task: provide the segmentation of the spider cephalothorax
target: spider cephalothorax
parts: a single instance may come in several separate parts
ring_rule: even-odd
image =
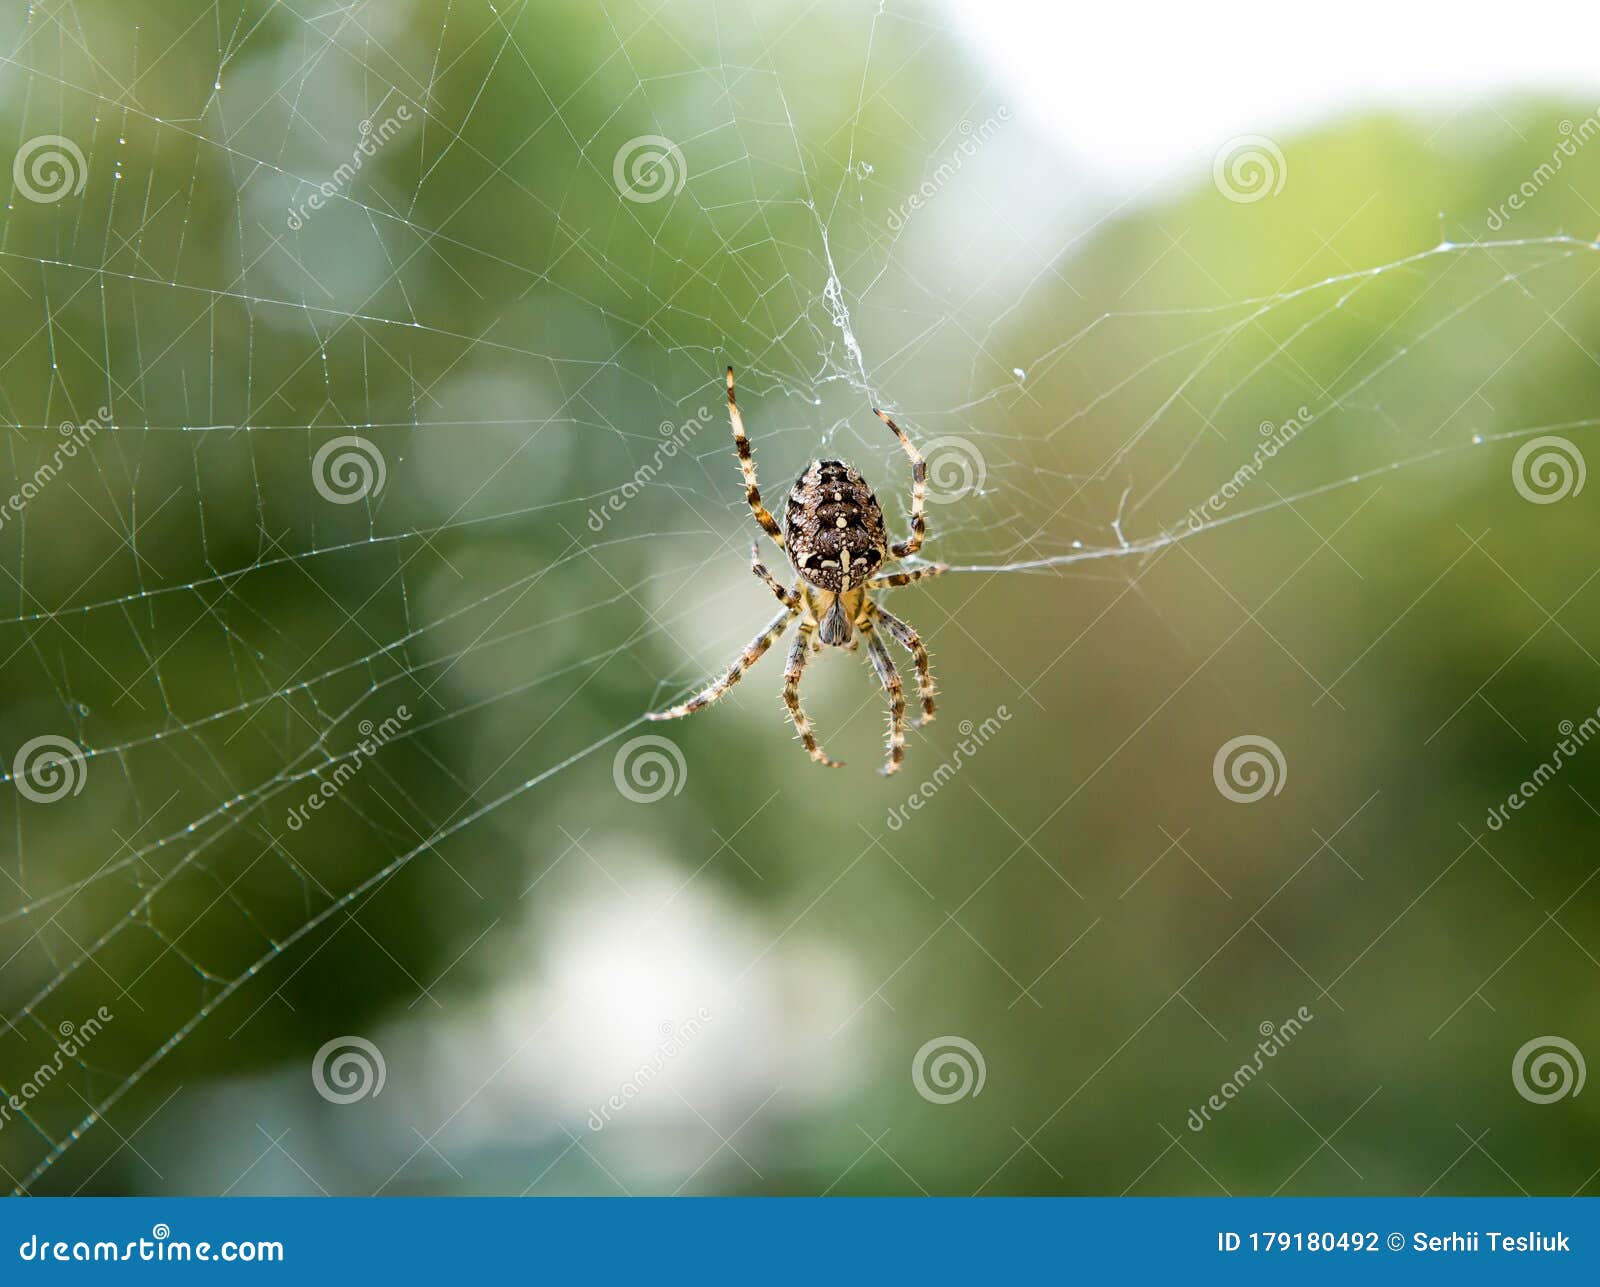
[[[784,697],[792,720],[808,753],[819,764],[838,766],[822,752],[800,704],[797,690],[812,646],[854,646],[853,632],[859,631],[891,705],[888,774],[899,770],[904,754],[905,701],[900,676],[874,625],[880,624],[914,659],[923,714],[914,724],[928,723],[936,712],[928,654],[914,629],[872,601],[868,591],[902,585],[946,571],[945,565],[931,564],[907,572],[879,575],[885,565],[917,553],[925,536],[926,467],[923,459],[901,429],[881,411],[874,411],[895,435],[912,462],[911,536],[904,542],[888,543],[881,506],[862,475],[850,465],[834,459],[813,461],[792,487],[782,529],[762,502],[751,449],[734,395],[734,373],[730,366],[726,374],[730,418],[748,503],[759,525],[788,554],[800,580],[787,589],[761,564],[758,547],[752,546],[752,569],[785,607],[720,679],[690,700],[648,717],[657,720],[683,717],[720,698],[799,616],[799,632],[789,656]]]

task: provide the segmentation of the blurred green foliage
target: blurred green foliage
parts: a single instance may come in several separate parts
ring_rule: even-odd
[[[108,1005],[117,1019],[30,1114],[0,1130],[0,1162],[20,1181],[103,1104],[108,1114],[32,1185],[36,1192],[160,1192],[244,1173],[280,1128],[339,1141],[357,1120],[371,1150],[323,1158],[332,1191],[674,1191],[1040,1193],[1571,1193],[1590,1183],[1600,1130],[1591,1095],[1535,1106],[1511,1087],[1512,1052],[1547,1032],[1599,1054],[1600,903],[1593,878],[1600,750],[1579,757],[1500,832],[1484,819],[1600,701],[1594,490],[1534,506],[1511,483],[1515,449],[1550,425],[1592,453],[1600,148],[1582,148],[1505,229],[1484,224],[1589,109],[1529,100],[1433,121],[1364,116],[1284,139],[1284,191],[1251,205],[1227,201],[1206,177],[1113,214],[1086,202],[1024,112],[895,236],[884,219],[1001,99],[950,32],[891,15],[877,21],[866,91],[867,19],[856,7],[585,6],[160,4],[98,2],[0,18],[7,135],[72,137],[88,159],[84,192],[49,205],[11,197],[0,234],[7,494],[102,403],[115,426],[0,533],[5,748],[52,731],[90,748],[82,794],[50,807],[7,798],[3,1088],[52,1056],[57,1027]],[[730,1157],[695,1120],[616,1126],[582,1152],[539,1087],[453,1152],[440,1063],[391,1057],[386,1101],[333,1110],[311,1095],[305,1063],[334,1034],[409,1030],[440,1059],[526,951],[551,974],[572,906],[599,871],[656,870],[702,889],[795,966],[762,1009],[715,1006],[718,1040],[775,1052],[759,1093],[711,1090],[703,1111],[726,1134],[776,1090]],[[1201,536],[1034,573],[956,573],[890,600],[933,644],[944,709],[893,782],[876,777],[882,701],[862,658],[821,657],[807,679],[810,714],[847,769],[827,776],[790,744],[771,657],[722,705],[668,730],[688,765],[682,792],[645,807],[618,796],[611,763],[638,719],[730,660],[772,608],[743,566],[750,524],[720,417],[720,371],[732,362],[770,497],[827,444],[900,498],[905,464],[867,409],[884,398],[920,440],[960,435],[985,458],[985,492],[932,511],[932,558],[980,566],[1104,551],[1172,532],[1301,406],[1314,421]],[[962,1034],[985,1054],[983,1094],[937,1106],[911,1089],[912,1054],[935,1035]],[[367,503],[329,505],[310,484],[316,450],[352,432],[380,446],[388,478]],[[1247,808],[1217,792],[1212,756],[1236,734],[1270,736],[1288,763],[1281,792]],[[612,160],[632,137],[662,134],[682,148],[684,191],[655,203],[619,199]],[[408,728],[301,830],[285,819],[361,733],[405,705]],[[1299,1006],[1316,1016],[1257,1083],[1199,1133],[1186,1119]],[[400,103],[415,120],[299,231],[284,219]],[[710,425],[598,534],[586,517],[655,454],[663,432],[711,408]],[[886,820],[1000,706],[1010,718],[901,828]],[[449,1048],[468,1091],[504,1056]],[[433,1130],[451,1166],[409,1154]],[[249,1183],[305,1190],[291,1169]],[[561,1060],[530,1031],[526,1060]]]

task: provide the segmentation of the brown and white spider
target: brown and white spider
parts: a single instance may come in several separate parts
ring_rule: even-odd
[[[933,564],[883,576],[883,567],[917,553],[925,537],[926,464],[904,432],[882,411],[873,410],[895,435],[912,462],[911,538],[889,544],[880,504],[860,473],[846,462],[830,459],[812,461],[791,489],[782,530],[762,502],[750,445],[735,398],[733,367],[726,374],[730,419],[748,503],[758,524],[787,554],[800,579],[787,589],[761,564],[758,543],[752,542],[752,570],[772,591],[784,607],[724,675],[690,700],[647,717],[652,720],[681,719],[723,696],[799,616],[798,632],[787,662],[784,699],[803,744],[813,760],[830,768],[841,765],[824,754],[800,705],[798,689],[809,652],[827,645],[855,649],[854,632],[860,632],[891,706],[891,726],[885,775],[898,771],[904,756],[905,701],[900,676],[875,627],[879,623],[914,658],[923,715],[912,723],[916,728],[932,720],[936,710],[928,653],[915,629],[869,599],[870,590],[903,585],[945,572],[947,565]]]

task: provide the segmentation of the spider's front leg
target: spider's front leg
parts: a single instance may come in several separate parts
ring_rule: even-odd
[[[736,401],[733,368],[729,366],[726,372],[728,406],[737,455],[746,491],[747,502],[757,522],[781,549],[785,546],[783,533],[775,519],[763,504],[758,485],[751,445],[746,434],[741,413]]]
[[[882,411],[874,407],[874,412],[893,432],[911,461],[913,485],[912,506],[910,518],[911,534],[907,541],[893,544],[890,552],[896,558],[903,558],[915,554],[920,548],[926,536],[925,506],[926,496],[926,462],[920,453],[894,421]]]
[[[740,658],[732,664],[725,674],[696,696],[667,710],[648,714],[645,718],[654,721],[682,718],[719,699],[741,678],[744,672],[754,665],[784,631],[798,613],[798,608],[786,607],[746,648]]]
[[[905,704],[902,682],[892,659],[869,619],[861,624],[860,633],[865,636],[872,661],[885,691],[889,696],[891,712],[890,733],[888,744],[889,758],[881,773],[891,775],[900,769],[904,755]]]
[[[842,762],[832,760],[821,749],[815,737],[809,720],[802,710],[799,698],[799,685],[810,651],[813,628],[802,622],[790,652],[786,669],[784,698],[792,720],[806,750],[814,761],[827,767],[842,767]]]

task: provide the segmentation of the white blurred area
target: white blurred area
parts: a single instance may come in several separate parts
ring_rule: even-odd
[[[1513,6],[1404,4],[1357,0],[1335,7],[1267,2],[1208,5],[1065,4],[1050,0],[947,0],[961,37],[992,69],[991,97],[1013,106],[1035,132],[1056,139],[1079,176],[1121,200],[1170,182],[1189,182],[1209,172],[1215,153],[1228,139],[1249,133],[1282,139],[1337,114],[1371,108],[1421,109],[1441,119],[1473,110],[1488,111],[1517,94],[1600,96],[1600,8],[1574,0]]]
[[[875,1057],[862,1040],[869,1026],[847,1022],[872,990],[841,951],[796,924],[788,931],[745,910],[712,871],[694,878],[624,829],[596,827],[577,849],[530,858],[530,871],[546,870],[453,985],[448,978],[406,1012],[363,1034],[384,1056],[384,1085],[377,1096],[342,1105],[326,1103],[314,1090],[309,1060],[297,1059],[258,1079],[197,1087],[183,1114],[185,1137],[141,1145],[173,1191],[284,1194],[367,1192],[373,1175],[392,1176],[381,1192],[563,1193],[731,1191],[769,1179],[795,1118],[806,1119],[858,1091]],[[486,975],[501,982],[482,997],[472,984]]]

